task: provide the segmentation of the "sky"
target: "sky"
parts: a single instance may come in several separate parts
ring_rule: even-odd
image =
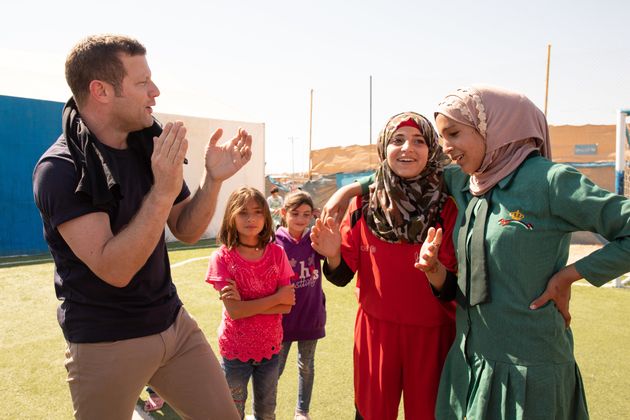
[[[446,1],[300,0],[162,1],[37,1],[21,0],[3,4],[3,26],[0,32],[0,94],[65,102],[70,95],[63,69],[66,55],[75,43],[90,34],[115,33],[133,36],[145,45],[153,77],[161,91],[155,112],[265,123],[265,174],[308,170],[309,137],[312,149],[374,142],[389,117],[403,111],[416,111],[432,119],[434,106],[453,89],[476,83],[496,85],[524,93],[542,109],[544,105],[548,44],[551,48],[548,106],[548,122],[553,125],[616,124],[616,110],[630,108],[630,0],[518,1],[508,0]],[[312,135],[309,131],[311,89],[313,93]],[[370,111],[370,75],[373,79]]]

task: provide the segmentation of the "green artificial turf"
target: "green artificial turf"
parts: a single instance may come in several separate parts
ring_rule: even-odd
[[[56,320],[57,301],[54,294],[52,275],[53,263],[44,257],[40,262],[19,263],[33,258],[0,260],[0,267],[0,295],[4,298],[0,310],[0,407],[0,418],[15,419],[72,419],[72,408],[63,365],[65,342]],[[630,375],[630,329],[626,324],[630,318],[630,294],[628,290],[575,286],[571,304],[572,324],[575,340],[575,353],[583,376],[591,418],[596,419],[628,418],[630,411],[630,400],[626,396]],[[356,306],[354,287],[338,288],[325,282],[324,286],[327,297],[327,335],[317,346],[315,384],[310,413],[316,419],[354,419],[352,376],[352,337]],[[173,277],[186,308],[197,320],[216,351],[216,331],[221,317],[221,304],[215,291],[203,281],[213,242],[205,242],[200,248],[175,247],[170,251]],[[286,369],[279,382],[277,416],[279,420],[292,419],[297,393],[297,371],[293,346]],[[154,418],[171,419],[179,418],[170,410],[166,408],[154,414]]]

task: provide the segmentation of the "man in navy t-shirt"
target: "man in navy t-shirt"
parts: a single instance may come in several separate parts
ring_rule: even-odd
[[[221,183],[248,162],[251,156],[251,136],[240,128],[233,140],[217,145],[223,131],[216,130],[206,148],[204,172],[198,188],[192,195],[183,179],[183,167],[188,146],[185,128],[181,122],[168,123],[163,127],[152,117],[152,108],[160,91],[152,80],[145,49],[138,41],[124,36],[105,35],[88,37],[73,48],[66,61],[66,78],[73,94],[63,110],[63,133],[38,161],[33,174],[34,196],[43,220],[44,234],[55,263],[55,290],[59,300],[58,319],[68,346],[65,363],[76,417],[84,419],[129,418],[145,384],[149,384],[184,418],[238,418],[237,413],[220,367],[207,341],[195,322],[183,308],[172,280],[164,236],[165,223],[178,240],[191,243],[199,239],[213,216]]]

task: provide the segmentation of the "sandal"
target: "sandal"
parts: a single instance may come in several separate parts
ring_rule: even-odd
[[[164,400],[157,394],[150,394],[146,401],[144,405],[144,411],[147,412],[151,412],[159,410],[163,407],[164,403]]]

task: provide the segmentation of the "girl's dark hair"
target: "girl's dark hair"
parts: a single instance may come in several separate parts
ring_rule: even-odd
[[[266,200],[262,193],[256,189],[251,187],[242,187],[232,192],[227,203],[222,223],[219,231],[218,240],[230,249],[238,246],[238,233],[236,227],[235,217],[241,211],[246,208],[247,204],[250,200],[254,200],[261,208],[264,214],[265,221],[263,229],[259,234],[259,246],[265,246],[271,241],[275,240],[275,236],[273,230],[273,223],[268,205]]]
[[[315,207],[311,196],[307,191],[297,190],[287,195],[284,200],[284,208],[287,210],[291,210],[299,207],[304,204],[309,205],[313,210]]]
[[[290,193],[285,197],[284,202],[283,208],[285,209],[285,213],[289,211],[297,208],[304,204],[306,204],[311,207],[311,211],[315,209],[315,207],[311,196],[308,192],[300,190],[295,191]],[[287,227],[286,216],[283,213],[282,218],[282,226]]]

